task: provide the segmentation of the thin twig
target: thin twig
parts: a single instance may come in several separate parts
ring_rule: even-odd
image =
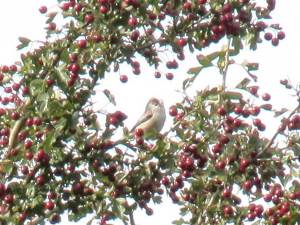
[[[222,71],[221,70],[222,77],[223,75],[222,80],[222,86],[224,91],[226,87],[226,79],[229,63],[229,55],[231,42],[231,38],[228,39],[228,44],[226,50],[225,56],[224,67]]]
[[[269,149],[275,140],[278,135],[281,131],[279,130],[277,130],[269,141],[263,149],[262,151],[257,154],[257,157],[261,156],[265,151]],[[291,112],[287,118],[288,121],[297,111],[298,110],[299,110],[300,105],[300,101],[297,106],[298,107],[294,107],[296,108],[292,111]]]
[[[134,218],[133,213],[134,212],[130,211],[129,216],[130,221],[130,225],[136,225]]]

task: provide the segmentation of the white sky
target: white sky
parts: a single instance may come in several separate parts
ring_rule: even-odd
[[[260,62],[260,68],[257,74],[259,77],[259,82],[262,87],[262,92],[269,92],[272,96],[272,103],[277,106],[290,107],[295,103],[293,99],[289,97],[289,93],[284,90],[279,84],[279,80],[283,78],[290,78],[294,84],[300,82],[299,66],[300,52],[299,38],[300,34],[299,24],[300,18],[299,10],[300,6],[300,1],[296,0],[277,1],[276,10],[272,14],[274,21],[283,27],[286,34],[286,39],[280,42],[279,46],[275,48],[271,46],[271,42],[266,42],[258,47],[258,51],[253,52],[245,51],[239,58],[240,63],[244,60],[256,62]],[[47,5],[50,11],[56,4],[56,0],[46,0],[42,1],[30,0],[23,1],[17,0],[1,1],[0,14],[0,26],[1,30],[0,43],[0,65],[7,64],[9,65],[18,59],[19,54],[16,50],[19,36],[27,37],[33,40],[40,40],[44,38],[45,18],[39,13],[38,8],[42,5]],[[130,127],[136,120],[143,111],[145,104],[150,97],[155,96],[161,97],[165,102],[166,108],[178,100],[179,94],[174,91],[181,88],[181,81],[189,65],[191,64],[185,63],[182,68],[175,73],[175,79],[172,81],[165,80],[165,76],[158,80],[153,77],[153,71],[143,70],[140,76],[130,75],[128,83],[124,84],[120,82],[117,75],[112,76],[110,80],[106,81],[106,87],[109,87],[112,92],[115,96],[118,104],[118,108],[125,112],[129,117],[126,124]],[[160,224],[168,225],[177,217],[178,213],[168,199],[168,203],[154,207],[154,215],[151,217],[138,213],[136,216],[136,223],[145,225]],[[196,83],[197,87],[204,87],[215,82],[214,70],[200,76]],[[238,69],[233,69],[229,75],[229,80],[236,82],[243,76],[242,72]],[[106,104],[97,103],[100,108]],[[129,73],[126,69],[120,73]],[[63,224],[76,224],[72,223],[64,222]],[[171,123],[169,119],[167,124]],[[266,121],[267,126],[270,124]]]

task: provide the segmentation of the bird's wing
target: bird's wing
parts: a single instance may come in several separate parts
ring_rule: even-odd
[[[135,129],[137,127],[141,124],[150,119],[153,115],[150,111],[149,113],[145,113],[141,116],[137,122],[133,127],[130,132],[133,132]]]

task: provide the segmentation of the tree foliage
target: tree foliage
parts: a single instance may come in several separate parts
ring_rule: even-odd
[[[300,123],[299,104],[293,109],[274,110],[268,102],[270,95],[259,92],[254,71],[258,70],[258,64],[247,62],[239,65],[245,70],[247,76],[233,89],[229,89],[226,82],[229,67],[236,64],[235,59],[245,47],[255,50],[264,38],[275,46],[286,36],[279,25],[270,23],[270,14],[275,7],[275,0],[193,0],[187,1],[99,0],[58,1],[61,9],[56,12],[47,12],[45,5],[40,8],[40,13],[47,13],[47,37],[38,48],[21,55],[21,62],[8,66],[2,64],[0,76],[1,81],[0,136],[1,155],[0,168],[1,177],[0,190],[1,201],[0,210],[0,224],[40,224],[44,222],[59,223],[61,214],[68,212],[69,220],[78,221],[89,213],[94,213],[93,219],[104,225],[118,219],[127,224],[135,225],[133,213],[138,207],[145,209],[146,214],[153,215],[153,209],[149,207],[149,202],[160,203],[162,194],[169,196],[181,209],[181,215],[175,220],[174,224],[241,224],[252,221],[262,224],[295,224],[300,221],[299,206],[300,193],[299,172],[299,133]],[[160,78],[159,68],[178,69],[178,60],[164,62],[158,55],[166,50],[184,62],[186,56],[196,52],[198,63],[188,70],[183,85],[183,94],[189,89],[200,74],[208,68],[213,67],[218,69],[222,82],[219,86],[209,89],[199,90],[196,96],[186,95],[168,110],[173,119],[173,124],[169,131],[151,141],[128,133],[122,124],[127,117],[122,111],[109,112],[105,121],[98,120],[90,100],[95,93],[95,87],[112,72],[119,70],[120,65],[127,64],[132,67],[132,73],[137,75],[142,73],[139,60],[143,59],[156,70],[155,76]],[[262,110],[280,121],[280,126],[270,139],[264,137],[265,124],[260,117]],[[293,92],[299,103],[299,89],[283,79],[282,86]],[[202,50],[221,42],[227,43],[217,51],[204,55]],[[35,42],[20,36],[18,49],[23,49]],[[114,141],[114,133],[123,128],[124,138]],[[115,105],[114,98],[108,89],[102,92]],[[126,75],[120,75],[121,82],[131,82]],[[63,23],[55,24],[58,16],[63,16]],[[173,73],[167,72],[167,79],[173,79]]]

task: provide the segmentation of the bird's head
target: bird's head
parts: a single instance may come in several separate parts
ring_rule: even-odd
[[[164,108],[164,105],[163,100],[156,98],[151,98],[148,102],[146,106],[146,110],[144,111],[156,111]]]

